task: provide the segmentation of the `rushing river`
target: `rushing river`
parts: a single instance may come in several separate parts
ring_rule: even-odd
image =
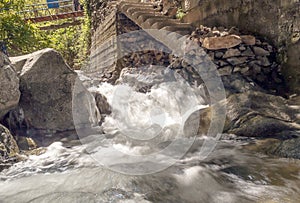
[[[204,160],[201,154],[203,143],[209,138],[204,136],[195,138],[190,137],[182,138],[182,143],[192,143],[183,157],[166,162],[168,155],[173,155],[171,150],[145,160],[139,159],[123,161],[127,158],[121,154],[128,154],[132,157],[153,153],[165,147],[180,129],[180,124],[184,107],[195,105],[193,101],[199,101],[195,92],[182,89],[181,96],[188,97],[188,101],[183,99],[179,106],[171,99],[164,96],[171,91],[175,91],[176,86],[169,86],[159,85],[146,94],[137,92],[126,86],[118,87],[105,84],[95,89],[106,95],[113,108],[112,116],[107,117],[103,125],[104,134],[90,135],[81,139],[82,144],[76,145],[71,147],[60,142],[55,142],[46,148],[46,152],[38,156],[32,154],[27,160],[16,164],[0,173],[0,202],[103,202],[179,202],[195,203],[246,202],[299,202],[300,196],[300,162],[296,160],[272,157],[246,150],[245,146],[253,140],[244,138],[238,138],[233,135],[222,134],[212,152]],[[119,90],[128,93],[121,96],[130,95],[125,104],[119,103],[125,98],[116,98],[114,93]],[[137,172],[145,171],[146,174],[133,175],[138,167],[143,168]],[[156,141],[144,143],[143,138],[151,139]],[[130,135],[131,141],[124,139],[124,134]],[[157,172],[150,173],[154,166]],[[131,140],[139,140],[138,143]]]

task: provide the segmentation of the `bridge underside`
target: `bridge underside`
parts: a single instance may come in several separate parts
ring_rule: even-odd
[[[52,21],[64,19],[80,17],[84,16],[84,12],[82,11],[75,11],[77,12],[73,12],[57,14],[47,16],[35,17],[31,18],[27,18],[24,20],[29,21],[30,21],[34,23],[44,22],[48,21]]]

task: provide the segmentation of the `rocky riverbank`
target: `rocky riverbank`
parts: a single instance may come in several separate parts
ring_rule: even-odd
[[[200,26],[187,38],[192,47],[186,46],[187,53],[192,53],[188,57],[198,60],[198,62],[204,69],[200,73],[192,65],[187,63],[183,58],[159,51],[146,51],[134,52],[125,57],[124,67],[120,73],[120,77],[117,81],[118,84],[127,84],[134,87],[137,91],[145,93],[149,92],[152,86],[161,82],[173,74],[178,74],[183,78],[193,87],[203,88],[204,82],[201,77],[209,77],[209,73],[204,72],[206,60],[211,60],[215,66],[223,82],[227,99],[220,102],[220,106],[227,109],[224,133],[231,133],[239,136],[254,137],[258,140],[267,139],[272,139],[273,142],[262,142],[258,141],[259,150],[271,154],[286,157],[299,158],[299,133],[300,127],[299,118],[300,112],[299,97],[295,95],[290,95],[281,72],[282,70],[281,65],[277,59],[278,53],[275,47],[260,38],[238,30],[238,28],[233,27],[229,29],[224,27],[214,28]],[[213,113],[210,108],[201,111],[202,119],[200,123],[201,128],[199,132],[205,134],[209,127],[212,114],[217,117],[221,112],[217,110]],[[135,40],[129,37],[127,46],[130,50],[134,50],[143,43],[141,39]],[[195,44],[204,50],[203,56],[193,55],[193,48]],[[146,38],[147,33],[140,33],[139,38]],[[134,25],[126,24],[127,28],[132,27],[129,31],[134,29]],[[206,101],[209,102],[209,96],[207,92],[203,96],[207,98]],[[208,57],[204,60],[204,54]],[[267,145],[262,147],[262,143]]]
[[[182,57],[159,50],[134,51],[128,55],[122,58],[121,68],[110,74],[104,74],[96,80],[128,85],[134,88],[139,93],[148,94],[153,86],[170,79],[175,76],[183,78],[191,87],[196,89],[203,98],[203,104],[210,104],[211,97],[208,93],[203,77],[208,78],[212,77],[214,73],[210,66],[217,69],[217,75],[222,79],[227,99],[213,104],[227,109],[225,126],[223,132],[244,137],[255,138],[254,144],[247,148],[259,152],[263,152],[278,156],[293,158],[300,158],[299,146],[300,114],[300,96],[290,94],[282,74],[282,67],[278,60],[278,50],[263,39],[246,32],[241,31],[237,28],[213,27],[199,26],[189,35],[185,36],[186,41],[183,50],[196,64],[202,66],[198,71]],[[0,53],[0,85],[7,88],[0,90],[0,106],[1,138],[0,142],[1,162],[4,168],[17,161],[26,158],[18,154],[39,153],[43,150],[35,148],[47,146],[56,141],[62,141],[70,145],[78,144],[78,136],[76,130],[81,127],[85,133],[90,134],[102,132],[101,126],[106,116],[112,113],[112,108],[105,97],[96,91],[89,92],[86,87],[92,89],[93,84],[89,81],[80,81],[77,73],[70,69],[59,53],[52,49],[46,49],[27,55],[8,59],[4,54]],[[117,31],[119,35],[139,30],[139,37],[131,36],[123,41],[122,49],[139,50],[138,46],[148,43],[148,34],[140,29],[135,23],[120,14],[120,23]],[[199,136],[208,132],[211,119],[223,113],[213,106],[200,110],[202,116],[200,121]],[[97,4],[93,2],[94,10],[102,6],[108,9],[102,14],[94,13],[94,18],[101,21],[94,21],[96,27],[113,9],[104,2]],[[196,46],[202,50],[198,56],[194,50]],[[74,105],[80,107],[74,110]]]
[[[106,113],[108,106],[105,98],[98,94],[92,95],[82,84],[78,77],[77,73],[70,69],[60,54],[56,51],[52,49],[46,49],[30,54],[18,57],[7,58],[7,56],[0,52],[0,84],[2,88],[0,92],[1,97],[0,108],[1,135],[0,138],[0,161],[3,166],[9,165],[7,162],[17,161],[26,158],[20,155],[41,153],[42,149],[35,149],[41,147],[45,147],[58,140],[66,142],[78,139],[76,132],[76,128],[85,128],[89,129],[93,126],[98,126]],[[74,111],[80,113],[83,118],[88,118],[92,118],[74,121],[73,116]],[[76,102],[80,105],[80,109],[73,109],[72,105]],[[97,105],[102,109],[97,109]]]

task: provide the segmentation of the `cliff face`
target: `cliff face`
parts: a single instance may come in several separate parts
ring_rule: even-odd
[[[300,0],[267,0],[263,1],[253,0],[197,0],[183,0],[182,5],[186,8],[187,14],[184,18],[184,22],[189,22],[198,25],[202,24],[210,26],[236,26],[242,30],[257,34],[266,38],[276,46],[280,53],[278,60],[283,64],[283,69],[282,71],[290,88],[291,92],[300,93],[299,87],[300,83],[300,57]]]

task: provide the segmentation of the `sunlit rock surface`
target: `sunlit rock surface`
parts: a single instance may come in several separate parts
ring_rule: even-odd
[[[17,106],[20,97],[19,84],[19,79],[7,56],[0,52],[0,87],[1,85],[0,92],[0,119],[10,110]]]

